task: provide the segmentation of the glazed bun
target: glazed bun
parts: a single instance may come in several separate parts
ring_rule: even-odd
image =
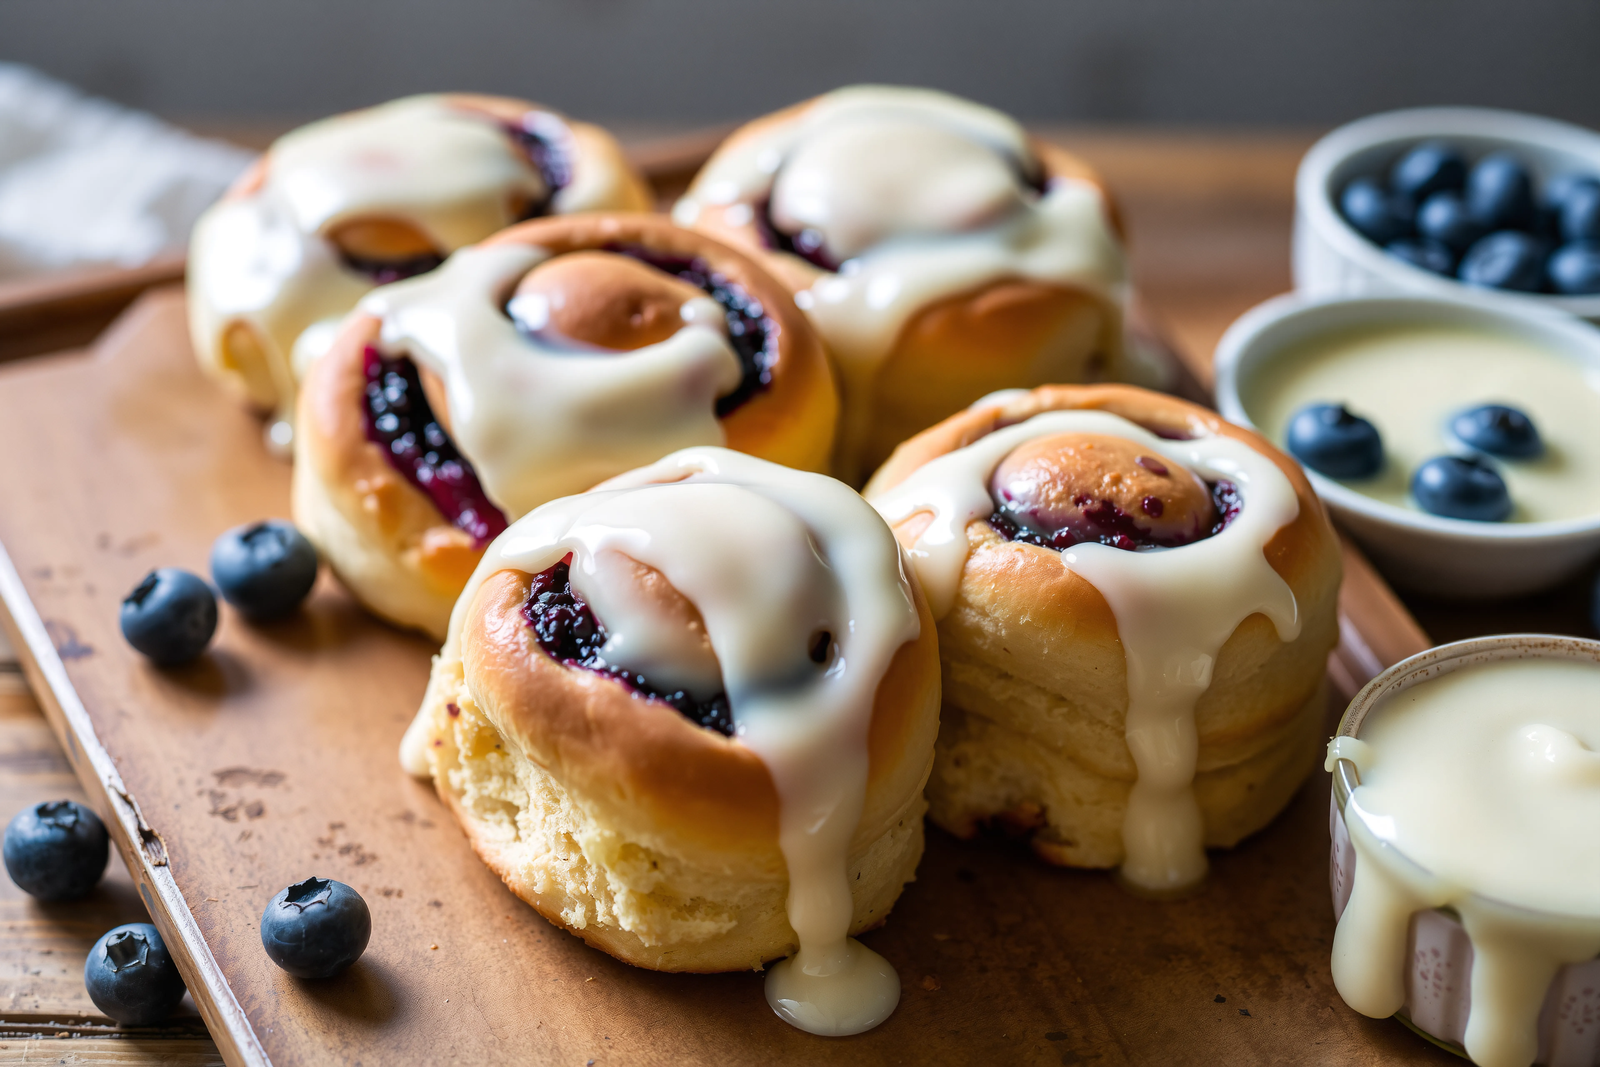
[[[733,134],[714,154],[675,209],[674,218],[752,251],[790,288],[820,331],[839,370],[844,406],[836,473],[857,485],[901,441],[1000,388],[1115,378],[1122,372],[1123,261],[1114,211],[1100,181],[1083,161],[1029,137],[1009,116],[933,90],[859,86],[841,89],[750,123]]]
[[[703,972],[755,968],[790,951],[819,925],[790,915],[822,881],[848,887],[852,906],[828,937],[878,926],[912,876],[923,847],[922,794],[937,730],[939,674],[934,626],[886,524],[844,484],[716,448],[696,448],[528,514],[492,546],[463,594],[401,758],[410,772],[430,776],[484,861],[543,916],[621,960],[652,969]]]
[[[938,622],[944,674],[943,722],[929,795],[933,821],[963,838],[991,820],[1027,833],[1038,855],[1058,865],[1122,868],[1128,881],[1154,892],[1178,889],[1204,874],[1202,847],[1228,847],[1270,822],[1316,763],[1324,735],[1326,656],[1337,641],[1336,601],[1341,572],[1336,536],[1300,469],[1264,439],[1185,401],[1125,386],[1047,387],[995,397],[903,444],[865,489],[915,560]]]
[[[451,607],[486,544],[511,520],[543,504],[692,444],[719,444],[793,467],[816,470],[827,466],[837,415],[837,395],[820,342],[779,284],[738,251],[659,217],[635,213],[570,216],[525,222],[457,255],[432,274],[371,293],[308,376],[302,393],[294,481],[295,518],[358,598],[389,620],[442,637]]]
[[[652,202],[648,188],[609,133],[521,100],[464,94],[414,96],[310,124],[281,137],[194,228],[188,272],[191,338],[202,367],[231,392],[258,409],[289,417],[304,366],[327,345],[340,318],[373,286],[432,270],[451,253],[524,218],[598,210],[644,210]],[[273,432],[286,445],[287,424]]]

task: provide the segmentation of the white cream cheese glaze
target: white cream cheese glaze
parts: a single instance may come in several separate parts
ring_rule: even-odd
[[[344,315],[374,285],[368,277],[345,266],[326,236],[342,222],[369,217],[400,218],[418,227],[446,254],[512,224],[514,203],[541,202],[549,194],[543,177],[495,118],[432,94],[407,98],[313,123],[284,136],[270,148],[261,189],[217,203],[194,228],[188,276],[192,338],[203,359],[218,363],[224,332],[234,323],[248,323],[263,344],[281,418],[290,419],[297,378],[292,353],[300,334],[317,321]],[[562,213],[608,207],[616,189],[575,165],[573,181],[555,193],[552,209]],[[552,117],[531,111],[532,120]]]
[[[1526,1067],[1538,1056],[1540,1012],[1552,981],[1563,966],[1591,962],[1600,950],[1600,665],[1574,660],[1526,659],[1469,665],[1396,691],[1370,712],[1356,737],[1339,736],[1329,745],[1328,768],[1341,758],[1355,763],[1361,781],[1344,807],[1344,821],[1356,858],[1353,882],[1333,940],[1332,967],[1336,987],[1349,1006],[1371,1017],[1387,1017],[1405,1004],[1409,927],[1415,913],[1443,907],[1454,909],[1471,944],[1470,1006],[1462,1043],[1473,1060],[1484,1067]]]
[[[608,477],[651,462],[676,449],[699,444],[722,444],[725,438],[715,414],[715,400],[738,386],[742,369],[726,336],[725,315],[707,313],[700,298],[683,304],[684,326],[666,340],[631,351],[582,350],[536,331],[521,332],[503,308],[519,278],[550,256],[544,249],[511,243],[463,249],[432,273],[377,289],[362,301],[361,309],[381,319],[380,347],[391,355],[405,355],[439,375],[448,394],[451,436],[476,471],[488,497],[511,519],[557,497],[585,490]]]
[[[758,755],[771,773],[780,800],[780,844],[789,876],[788,917],[800,943],[798,954],[768,969],[768,1001],[783,1019],[810,1032],[834,1035],[862,1032],[887,1018],[899,1000],[899,980],[892,966],[848,935],[853,908],[846,861],[865,801],[868,771],[867,737],[879,684],[899,648],[920,635],[920,622],[899,547],[879,516],[846,485],[824,476],[797,471],[720,448],[683,450],[594,491],[550,502],[513,524],[491,545],[456,605],[442,659],[458,659],[463,619],[482,580],[503,569],[539,573],[571,553],[570,581],[591,604],[626,666],[655,670],[659,653],[683,638],[664,632],[660,618],[631,608],[632,596],[614,584],[631,580],[623,556],[655,568],[701,613],[740,741]],[[402,761],[412,773],[427,774],[426,720],[419,716],[402,745]],[[820,630],[833,634],[834,652],[822,666],[808,655]],[[706,665],[691,654],[690,671]]]
[[[1183,546],[1131,552],[1090,542],[1060,552],[1063,566],[1091,582],[1115,615],[1127,666],[1128,696],[1125,737],[1137,770],[1123,826],[1124,876],[1135,888],[1155,892],[1177,890],[1199,881],[1206,871],[1201,814],[1192,787],[1198,755],[1194,705],[1209,686],[1216,657],[1239,623],[1259,611],[1271,620],[1283,642],[1297,638],[1301,626],[1295,594],[1265,559],[1264,548],[1279,529],[1295,520],[1300,510],[1292,484],[1271,459],[1232,437],[1165,440],[1108,411],[1051,411],[994,432],[966,447],[935,458],[894,487],[872,497],[872,502],[892,525],[920,512],[931,513],[931,521],[908,551],[936,620],[952,611],[970,548],[966,527],[996,511],[988,483],[999,462],[1029,439],[1056,433],[1100,434],[1132,440],[1167,462],[1211,481],[1228,480],[1238,487],[1243,503],[1239,514],[1218,534]]]
[[[1125,264],[1102,194],[1091,182],[1056,177],[1040,196],[1023,179],[1038,167],[1022,126],[1000,112],[933,90],[861,85],[825,94],[792,118],[713,158],[674,209],[674,220],[690,226],[708,206],[767,205],[780,224],[812,227],[842,266],[838,273],[822,273],[794,298],[823,336],[841,369],[846,437],[862,435],[876,371],[913,315],[931,303],[1009,277],[1077,287],[1119,303],[1125,298]]]

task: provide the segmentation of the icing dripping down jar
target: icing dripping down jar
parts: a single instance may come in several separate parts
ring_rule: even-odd
[[[1325,763],[1333,775],[1331,885],[1337,924],[1331,962],[1336,989],[1353,1010],[1378,1018],[1390,1016],[1485,1067],[1589,1067],[1600,1060],[1600,840],[1594,829],[1600,816],[1600,642],[1542,635],[1503,635],[1440,646],[1394,665],[1367,685],[1347,709]]]

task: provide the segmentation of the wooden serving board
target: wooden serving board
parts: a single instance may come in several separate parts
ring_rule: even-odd
[[[213,649],[195,665],[167,672],[150,667],[120,639],[118,600],[151,567],[171,564],[204,573],[211,539],[230,525],[288,512],[288,468],[263,453],[258,421],[232,406],[200,376],[188,347],[181,290],[169,287],[144,296],[92,350],[0,368],[0,420],[13,443],[13,460],[0,468],[0,585],[8,633],[80,782],[103,815],[229,1064],[392,1064],[1005,1063],[1322,1064],[1454,1062],[1394,1023],[1365,1020],[1342,1005],[1327,974],[1333,924],[1327,886],[1327,779],[1317,774],[1270,829],[1215,860],[1207,887],[1188,901],[1154,904],[1125,895],[1105,873],[1049,869],[1007,840],[962,843],[931,830],[926,858],[886,926],[865,939],[898,967],[905,991],[900,1008],[882,1028],[851,1039],[819,1039],[787,1027],[766,1008],[759,975],[671,976],[627,968],[550,926],[508,892],[476,858],[429,788],[401,773],[395,751],[423,690],[431,646],[369,619],[326,574],[300,618],[254,628],[226,609]],[[375,928],[368,954],[345,976],[317,984],[291,979],[266,960],[255,923],[275,890],[313,873],[349,881],[370,902]],[[1428,641],[1353,551],[1347,554],[1345,639],[1330,666],[1344,692]]]

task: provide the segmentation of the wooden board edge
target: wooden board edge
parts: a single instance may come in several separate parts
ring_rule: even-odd
[[[45,715],[79,781],[104,820],[120,854],[137,882],[140,896],[173,956],[207,1027],[229,1067],[270,1067],[270,1062],[217,963],[169,868],[164,841],[145,819],[135,798],[128,792],[112,758],[100,742],[87,711],[72,684],[64,664],[5,547],[0,542],[0,622]]]

